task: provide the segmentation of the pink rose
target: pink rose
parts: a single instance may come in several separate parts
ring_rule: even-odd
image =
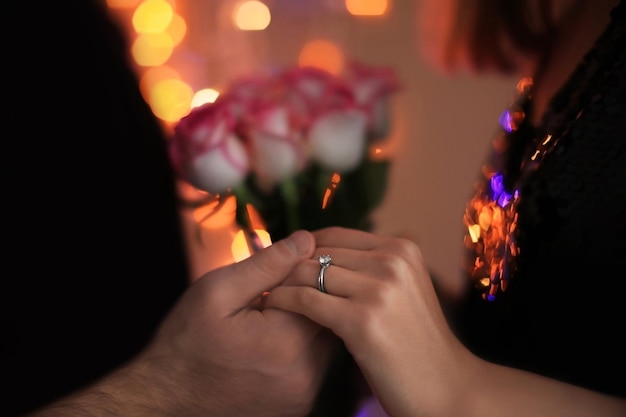
[[[297,68],[282,75],[292,93],[291,98],[304,116],[304,132],[309,148],[311,158],[326,168],[342,172],[354,169],[362,160],[365,154],[367,116],[364,111],[359,108],[356,102],[354,92],[349,85],[342,80],[323,70],[311,67]]]
[[[226,108],[215,103],[211,103],[195,109],[185,117],[179,121],[175,128],[173,137],[170,143],[170,155],[175,168],[181,176],[198,189],[217,194],[225,192],[243,181],[249,171],[249,157],[245,146],[240,137],[235,133],[236,121],[233,115]]]
[[[390,129],[389,100],[389,96],[399,89],[399,83],[392,68],[378,68],[366,66],[360,63],[352,62],[349,66],[349,74],[346,78],[346,81],[350,86],[354,93],[355,99],[361,109],[362,109],[368,114],[368,128],[372,140],[378,140],[384,138],[388,135]]]
[[[345,82],[326,71],[315,67],[297,67],[286,71],[278,77],[285,90],[284,96],[298,117],[304,131],[316,118],[330,109],[341,105],[354,104],[353,92]]]
[[[275,185],[301,171],[307,162],[300,130],[294,128],[292,120],[292,111],[287,104],[273,103],[257,109],[249,118],[248,135],[250,140],[252,164],[257,183],[262,190],[269,190]]]
[[[339,78],[323,70],[312,67],[298,67],[269,75],[236,79],[228,90],[213,103],[194,109],[176,125],[170,149],[173,162],[179,174],[197,188],[215,194],[226,192],[250,177],[262,191],[270,192],[275,186],[301,172],[310,161],[334,171],[345,172],[356,168],[367,154],[368,141],[386,135],[388,130],[388,95],[398,87],[392,72],[353,64],[348,78]]]
[[[312,156],[319,164],[329,169],[341,172],[349,171],[357,167],[365,156],[367,117],[363,111],[355,108],[343,108],[329,111],[320,115],[311,126],[308,133],[308,139]]]

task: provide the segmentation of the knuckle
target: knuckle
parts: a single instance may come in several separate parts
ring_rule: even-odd
[[[410,268],[405,258],[394,253],[390,252],[384,252],[379,255],[378,263],[382,267],[385,280],[381,281],[382,285],[381,291],[390,286],[384,284],[398,284],[403,282],[408,276],[410,272]]]
[[[409,239],[405,238],[397,238],[392,241],[391,245],[391,250],[398,254],[400,256],[410,261],[414,260],[421,263],[423,259],[422,260],[422,255],[420,250],[416,243]]]

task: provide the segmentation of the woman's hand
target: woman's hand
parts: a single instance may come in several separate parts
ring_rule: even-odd
[[[458,341],[449,329],[418,247],[407,239],[377,236],[366,232],[341,228],[329,228],[314,232],[317,248],[313,259],[302,262],[286,282],[273,290],[266,300],[266,307],[275,307],[300,313],[329,328],[343,339],[386,411],[392,415],[428,415],[431,410],[442,411],[450,403],[448,394],[467,383],[467,373],[475,359]],[[324,285],[327,293],[320,292],[317,284],[320,265],[316,257],[328,253],[332,258],[332,264],[325,271]]]
[[[528,372],[487,362],[474,355],[462,345],[448,326],[418,247],[408,239],[379,236],[360,231],[341,228],[327,228],[314,233],[317,243],[314,258],[303,261],[282,285],[273,289],[266,300],[265,306],[297,312],[327,327],[344,340],[385,411],[393,417],[438,416],[522,417],[535,416],[625,416],[626,401]],[[319,256],[329,254],[333,261],[324,274],[325,294],[318,289]]]

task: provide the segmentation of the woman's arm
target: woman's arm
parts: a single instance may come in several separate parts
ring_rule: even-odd
[[[266,300],[266,305],[302,314],[329,328],[343,340],[359,365],[383,408],[391,417],[440,416],[496,417],[511,416],[626,416],[626,400],[611,397],[519,370],[488,363],[471,353],[457,338],[447,323],[418,247],[407,239],[378,236],[361,231],[338,228],[330,228],[316,232],[317,248],[316,255],[331,254],[333,264],[325,270],[324,285],[327,293],[320,292],[317,282],[320,265],[316,259],[303,261],[284,285],[274,289]]]

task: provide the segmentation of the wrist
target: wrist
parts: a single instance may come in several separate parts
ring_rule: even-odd
[[[180,379],[177,372],[163,372],[160,366],[153,366],[157,363],[154,358],[139,358],[128,363],[91,385],[81,389],[66,397],[49,405],[30,415],[30,417],[64,417],[71,416],[92,417],[127,416],[140,417],[160,417],[180,415],[193,416],[207,415],[204,410],[197,411],[190,400],[183,383],[177,384]]]
[[[491,394],[485,390],[482,381],[489,377],[487,375],[490,364],[484,361],[460,344],[457,353],[451,356],[447,367],[442,367],[445,371],[440,374],[444,377],[439,386],[434,388],[433,397],[439,400],[432,402],[432,414],[426,415],[454,417],[462,415],[469,417],[483,417],[480,413],[476,413],[477,398],[488,399]]]

